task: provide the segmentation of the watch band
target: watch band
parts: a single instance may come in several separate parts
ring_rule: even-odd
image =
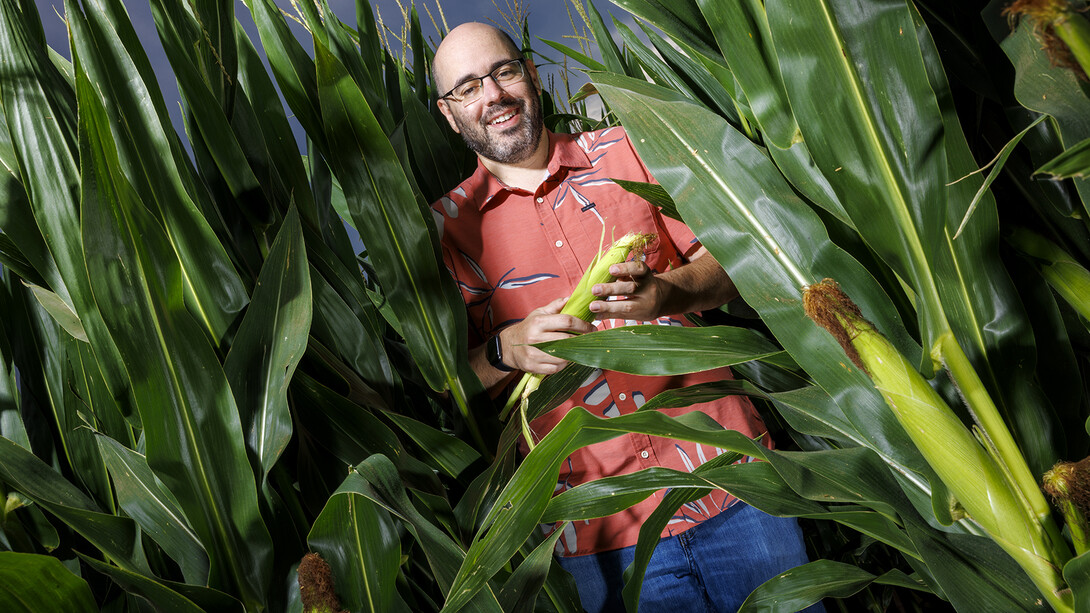
[[[489,339],[486,346],[486,356],[490,365],[498,370],[505,372],[512,372],[514,369],[503,362],[502,345],[499,333]]]

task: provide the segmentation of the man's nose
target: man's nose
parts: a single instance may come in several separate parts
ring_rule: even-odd
[[[492,101],[506,98],[510,96],[492,75],[488,75],[482,79],[482,100],[486,105]]]

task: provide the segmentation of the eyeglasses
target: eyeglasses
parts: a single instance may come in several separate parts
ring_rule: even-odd
[[[501,87],[519,82],[523,79],[526,73],[524,59],[515,59],[501,65],[485,76],[471,78],[464,81],[439,98],[445,99],[449,98],[466,105],[476,101],[480,98],[483,92],[485,78],[490,77]]]

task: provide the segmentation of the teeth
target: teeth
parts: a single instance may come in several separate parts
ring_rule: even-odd
[[[500,123],[509,119],[515,115],[515,111],[511,111],[496,118],[489,122],[490,125],[494,125]]]

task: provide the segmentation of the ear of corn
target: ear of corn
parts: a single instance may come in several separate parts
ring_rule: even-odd
[[[804,307],[808,316],[834,336],[854,363],[868,375],[927,462],[971,517],[1024,568],[1057,610],[1070,610],[1070,591],[1063,595],[1064,582],[1055,563],[1058,557],[1071,557],[1055,550],[1060,544],[1052,543],[1047,531],[1029,514],[1010,478],[999,464],[908,360],[862,316],[859,310],[833,281],[827,280],[804,289]]]
[[[587,321],[595,319],[588,306],[597,298],[590,292],[595,284],[612,282],[613,278],[609,271],[611,266],[622,263],[629,259],[633,254],[641,254],[646,245],[655,238],[654,234],[629,233],[616,241],[606,250],[596,256],[587,267],[586,271],[560,312]],[[534,444],[526,417],[529,395],[539,387],[544,376],[526,373],[519,381],[500,414],[501,419],[506,419],[509,412],[516,402],[520,402],[520,410],[524,435],[531,449]]]

